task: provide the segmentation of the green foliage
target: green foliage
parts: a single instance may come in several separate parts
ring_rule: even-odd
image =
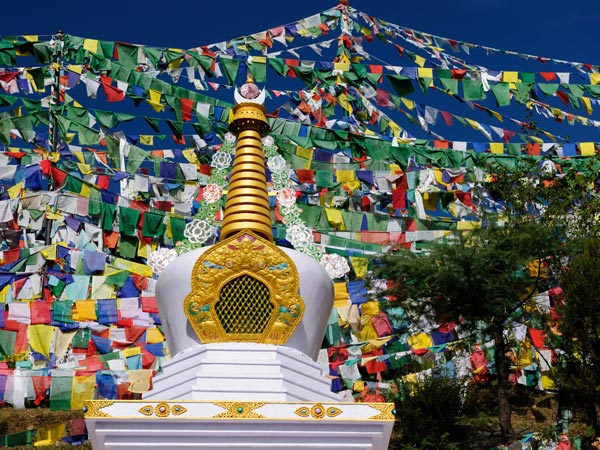
[[[391,292],[406,311],[414,317],[426,314],[441,322],[451,320],[465,319],[472,324],[479,323],[501,325],[525,300],[535,294],[543,281],[541,277],[528,277],[528,265],[532,260],[541,266],[546,255],[553,253],[556,242],[549,229],[530,221],[508,228],[491,227],[459,235],[455,239],[433,243],[427,252],[416,254],[404,249],[386,255],[377,275],[396,281]]]
[[[418,384],[412,384],[399,383],[399,388],[394,400],[397,420],[396,429],[399,436],[391,442],[389,450],[429,449],[459,449],[460,438],[457,434],[457,422],[461,413],[462,405],[463,383],[456,379],[441,377],[429,377]]]
[[[556,370],[557,379],[567,406],[583,405],[591,426],[600,434],[596,409],[600,402],[600,392],[596,386],[600,386],[600,264],[600,238],[587,238],[581,249],[571,260],[561,276],[560,280],[564,295],[564,301],[556,307],[558,313],[562,316],[558,327],[560,335],[554,335],[553,339],[556,346],[565,352]]]

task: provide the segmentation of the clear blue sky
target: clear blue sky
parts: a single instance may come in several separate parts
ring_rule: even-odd
[[[56,2],[33,0],[28,2],[11,1],[2,3],[2,35],[23,34],[52,34],[59,28],[70,34],[86,37],[151,45],[187,48],[248,34],[297,20],[336,5],[336,1],[293,1],[277,0],[239,1],[142,1],[122,0],[111,2],[62,1]],[[439,0],[410,2],[398,0],[350,0],[351,6],[394,23],[438,35],[509,50],[583,62],[600,64],[594,31],[600,26],[600,5],[592,0],[579,0],[572,2],[549,0]]]
[[[71,35],[111,41],[118,41],[162,47],[191,48],[235,38],[293,22],[335,6],[338,1],[287,1],[283,0],[186,2],[120,0],[116,2],[51,2],[34,0],[30,2],[6,2],[2,6],[2,35],[20,35],[29,34],[50,35],[61,29]],[[393,23],[439,36],[521,53],[596,65],[600,65],[595,33],[600,24],[600,6],[591,0],[570,2],[551,0],[439,0],[410,2],[395,0],[350,0],[350,6]],[[535,71],[575,71],[572,67],[550,64],[537,64],[514,57],[487,56],[483,54],[469,56],[461,52],[458,56],[470,62],[496,70]],[[566,124],[561,124],[561,129],[556,131],[557,135],[570,137],[574,141],[600,141],[600,133],[597,128],[576,126],[577,130]],[[472,116],[465,106],[446,99],[439,103],[428,103],[436,98],[430,95],[418,101],[493,124],[486,116]],[[454,126],[452,130],[443,131],[448,139],[478,140],[482,137],[465,135],[468,130]],[[555,132],[553,120],[543,118],[541,127]],[[385,61],[392,64],[408,66],[415,64],[405,59]],[[511,115],[510,110],[503,110],[503,114]],[[390,52],[391,59],[398,56]],[[580,108],[576,113],[583,114]]]

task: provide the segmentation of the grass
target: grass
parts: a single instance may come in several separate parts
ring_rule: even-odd
[[[83,417],[83,411],[53,411],[48,408],[37,408],[15,409],[11,407],[2,407],[0,410],[0,434],[5,435],[12,434],[28,430],[36,430],[40,428],[66,423],[70,420]],[[92,446],[89,442],[79,446],[73,446],[66,443],[60,443],[56,445],[35,447],[41,449],[47,448],[60,449],[72,449],[91,450]],[[12,448],[18,450],[32,449],[32,446],[17,446]]]

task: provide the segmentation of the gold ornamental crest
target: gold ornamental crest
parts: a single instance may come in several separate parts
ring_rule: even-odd
[[[273,344],[285,344],[301,320],[304,313],[304,303],[298,292],[299,284],[297,268],[289,256],[271,242],[246,229],[220,242],[201,255],[194,265],[191,282],[192,289],[184,301],[184,311],[189,322],[197,335],[203,343],[220,342],[255,342]]]

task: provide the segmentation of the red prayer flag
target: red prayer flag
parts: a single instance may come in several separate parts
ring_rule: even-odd
[[[192,114],[194,103],[194,101],[190,99],[185,98],[181,98],[180,100],[181,104],[182,118],[183,121],[191,121],[192,119]]]

